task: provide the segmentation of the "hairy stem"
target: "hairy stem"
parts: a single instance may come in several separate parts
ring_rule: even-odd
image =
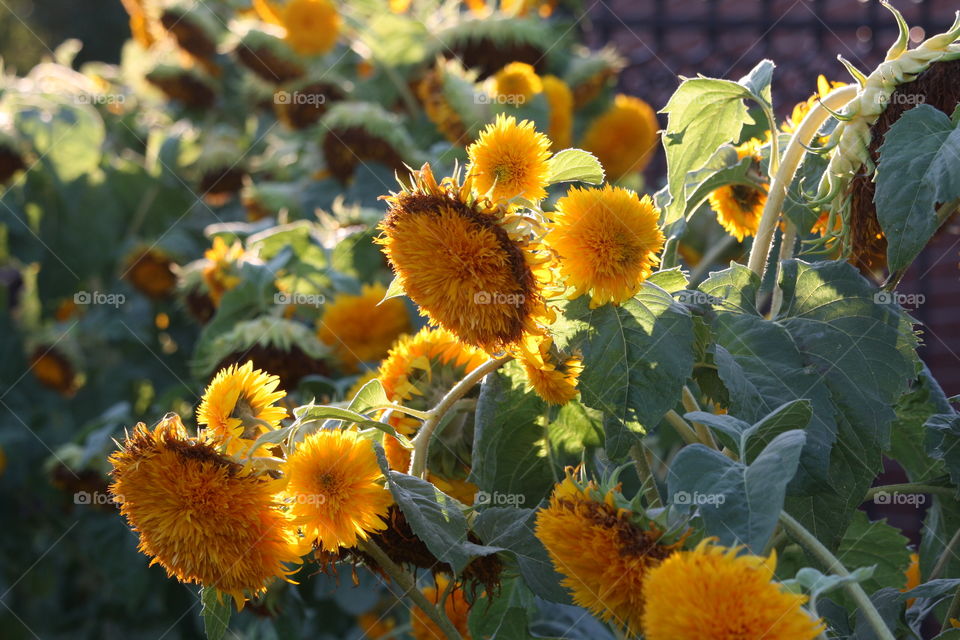
[[[823,544],[798,521],[785,512],[781,512],[779,519],[785,530],[800,542],[811,554],[815,556],[826,566],[827,570],[839,576],[846,577],[850,576],[849,572],[842,564]],[[884,622],[876,608],[860,584],[856,582],[847,582],[842,586],[863,614],[879,640],[897,640]]]
[[[462,637],[453,624],[434,604],[430,602],[418,588],[412,575],[394,562],[378,545],[368,538],[359,544],[360,548],[375,561],[400,588],[403,592],[400,596],[409,596],[418,607],[441,629],[448,640],[462,640]]]
[[[715,449],[719,449],[712,432],[704,425],[697,422],[692,422],[693,426],[700,442],[709,447]],[[684,386],[682,392],[682,402],[687,412],[691,412],[700,411],[699,404],[687,386]]]
[[[675,410],[670,410],[663,416],[667,421],[677,432],[686,444],[692,444],[701,443],[695,431],[683,417],[678,414]]]
[[[805,154],[805,146],[809,146],[817,132],[830,115],[828,108],[835,111],[847,104],[857,93],[858,85],[849,85],[833,91],[812,107],[793,135],[783,155],[771,184],[768,196],[755,238],[748,265],[753,272],[762,277],[773,236],[788,189]]]
[[[420,477],[426,476],[426,462],[432,437],[435,431],[448,411],[479,382],[488,374],[494,371],[512,358],[512,356],[505,356],[500,358],[491,359],[471,372],[456,384],[439,402],[435,407],[428,412],[428,417],[423,423],[413,440],[413,449],[409,474]]]

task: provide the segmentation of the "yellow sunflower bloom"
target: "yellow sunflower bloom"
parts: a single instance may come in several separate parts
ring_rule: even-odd
[[[552,142],[551,150],[555,152],[568,148],[572,146],[573,117],[573,109],[574,103],[573,94],[569,86],[561,79],[552,75],[547,75],[542,78],[543,88],[549,107],[549,115],[548,136]]]
[[[544,90],[543,82],[532,65],[521,62],[513,62],[506,65],[494,75],[492,84],[494,96],[505,98],[512,98],[512,104],[523,104]]]
[[[643,281],[648,278],[659,261],[658,255],[666,241],[658,225],[659,213],[649,195],[639,198],[633,191],[607,185],[602,189],[573,187],[558,201],[546,242],[559,256],[559,269],[568,286],[573,287],[572,299],[588,292],[592,295],[591,309],[609,302],[618,304],[630,298],[638,292]]]
[[[384,486],[384,479],[371,442],[358,435],[357,430],[322,430],[311,434],[299,443],[284,465],[284,472],[287,480],[286,493],[291,503],[291,512],[308,541],[316,541],[316,545],[326,551],[333,552],[342,547],[354,547],[372,532],[384,530],[387,526],[384,519],[393,500],[389,491]]]
[[[340,295],[326,308],[318,326],[318,337],[324,343],[332,347],[336,355],[348,371],[355,371],[360,363],[378,360],[386,355],[390,347],[399,336],[411,330],[410,318],[403,300],[399,298],[391,298],[380,304],[387,290],[381,284],[363,285],[360,295]]]
[[[465,640],[471,640],[468,624],[470,606],[466,599],[463,588],[455,587],[449,594],[444,605],[444,612],[453,625]],[[445,633],[425,614],[418,608],[412,608],[410,614],[411,634],[415,640],[435,640],[446,637]],[[425,587],[421,591],[431,603],[438,604],[441,596],[450,581],[444,576],[439,573],[436,577],[436,586]]]
[[[834,90],[848,85],[847,83],[832,81],[828,81],[825,76],[821,74],[817,79],[817,92],[805,101],[795,105],[790,116],[781,124],[781,131],[785,133],[793,133],[815,104]]]
[[[556,570],[564,576],[562,583],[572,594],[574,602],[606,622],[611,622],[633,634],[638,633],[644,610],[642,587],[649,573],[679,547],[681,543],[666,544],[661,530],[651,523],[647,528],[634,523],[631,511],[617,507],[617,490],[610,490],[604,495],[593,481],[584,486],[576,483],[569,468],[566,479],[557,485],[551,497],[549,506],[538,511],[535,534],[545,546]]]
[[[659,140],[659,126],[656,115],[650,105],[636,97],[620,94],[615,97],[613,105],[590,124],[581,142],[581,147],[597,156],[606,171],[608,179],[616,181],[632,173],[643,171],[651,160]]]
[[[739,555],[740,549],[730,549],[715,545],[709,539],[702,541],[694,550],[675,553],[650,572],[642,587],[646,605],[643,619],[643,633],[646,640],[754,640],[764,638],[780,640],[814,640],[825,627],[821,622],[813,619],[802,607],[808,598],[804,595],[788,593],[772,580],[776,564],[775,552],[768,558],[750,555]]]
[[[215,236],[212,247],[205,252],[206,264],[203,269],[203,278],[209,290],[209,295],[215,306],[219,306],[220,300],[225,293],[238,285],[241,280],[237,272],[238,264],[245,253],[239,241],[229,247],[221,236]]]
[[[494,123],[485,128],[476,142],[468,147],[469,163],[468,172],[474,179],[474,185],[484,194],[490,194],[491,199],[496,202],[518,197],[534,201],[545,198],[549,175],[550,141],[545,135],[536,131],[532,122],[525,120],[518,124],[514,117],[500,114]]]
[[[721,187],[710,194],[709,203],[712,210],[716,213],[718,221],[725,230],[740,241],[756,233],[767,198],[766,187],[735,184]],[[760,149],[763,143],[759,139],[753,138],[736,147],[739,159],[752,156],[758,166],[761,158]]]
[[[579,356],[564,356],[552,348],[553,342],[551,338],[534,339],[535,344],[528,352],[523,354],[520,361],[530,386],[545,402],[556,405],[563,405],[576,397],[578,378],[583,369],[582,361]]]
[[[233,597],[240,609],[245,599],[263,592],[273,578],[287,579],[294,570],[286,566],[300,563],[296,534],[291,522],[276,499],[279,483],[270,477],[253,473],[241,465],[219,454],[211,445],[188,436],[178,416],[169,414],[152,432],[141,422],[126,439],[121,450],[111,456],[113,483],[110,489],[132,529],[140,535],[139,550],[165,569],[168,575],[181,581],[214,588]]]
[[[334,3],[330,0],[289,0],[283,7],[280,15],[283,25],[286,30],[286,40],[296,52],[302,55],[313,55],[324,54],[332,50],[338,40],[341,24],[341,18]]]
[[[551,280],[549,257],[543,249],[526,235],[508,232],[505,227],[511,219],[506,211],[472,195],[468,184],[461,185],[449,178],[439,185],[426,164],[413,178],[414,186],[387,198],[390,208],[380,226],[383,236],[378,240],[404,291],[420,308],[420,313],[452,333],[462,342],[493,352],[518,343],[526,333],[539,334],[551,318],[543,300],[543,289]]]
[[[263,433],[278,427],[281,420],[287,416],[287,410],[275,404],[287,396],[283,390],[277,390],[279,378],[254,368],[251,360],[240,366],[235,364],[219,371],[204,392],[197,414],[198,425],[205,426],[204,436],[215,445],[224,445],[230,455],[244,452]]]

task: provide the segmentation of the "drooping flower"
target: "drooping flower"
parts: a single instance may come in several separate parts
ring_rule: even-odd
[[[241,280],[237,272],[239,262],[245,253],[239,240],[229,247],[221,236],[215,236],[211,249],[206,250],[204,255],[206,262],[202,272],[204,281],[208,288],[209,296],[217,307],[224,294],[238,285]]]
[[[583,369],[582,360],[578,355],[564,355],[554,348],[552,339],[548,337],[530,339],[533,343],[523,355],[520,360],[530,387],[548,404],[563,405],[576,397],[578,378]]]
[[[141,292],[152,299],[161,299],[167,296],[176,288],[177,278],[173,270],[175,262],[166,253],[158,249],[147,247],[134,252],[127,257],[124,277]]]
[[[321,120],[322,135],[321,146],[327,170],[344,184],[349,182],[358,166],[373,163],[382,165],[396,172],[405,171],[405,165],[415,166],[419,153],[402,120],[395,114],[373,103],[350,101],[341,101],[329,108]]]
[[[342,294],[326,307],[318,326],[318,334],[321,341],[331,347],[338,358],[348,370],[355,371],[360,363],[378,360],[386,355],[390,347],[399,336],[411,330],[410,318],[403,300],[399,298],[391,298],[380,303],[386,293],[386,288],[379,284],[363,285],[360,295]]]
[[[545,546],[556,570],[565,577],[561,582],[571,593],[576,604],[585,608],[602,620],[612,622],[633,634],[639,632],[645,604],[642,592],[644,581],[653,569],[678,548],[682,542],[666,542],[663,531],[654,524],[641,525],[639,517],[620,505],[623,499],[616,488],[603,493],[594,481],[581,486],[574,478],[571,469],[567,469],[567,476],[554,490],[548,507],[538,510],[535,534]]]
[[[483,195],[488,193],[494,202],[520,197],[535,201],[545,198],[549,175],[550,141],[545,135],[536,131],[532,122],[525,120],[518,124],[514,117],[500,114],[494,123],[486,127],[481,133],[479,139],[467,149],[470,162],[467,173],[474,179],[474,184]]]
[[[273,578],[287,579],[293,570],[286,565],[300,564],[299,551],[295,531],[276,497],[280,484],[269,476],[257,474],[217,452],[210,444],[188,436],[178,416],[170,414],[152,431],[141,422],[126,439],[121,449],[111,456],[113,483],[110,490],[132,529],[140,535],[139,549],[181,582],[199,584],[233,596],[239,609],[246,598],[262,593]]]
[[[646,640],[756,640],[764,638],[780,640],[814,640],[825,626],[810,616],[801,606],[807,601],[807,596],[787,592],[772,580],[776,563],[775,552],[768,558],[751,555],[739,555],[742,549],[717,546],[709,539],[701,542],[694,550],[677,552],[651,571],[643,585],[643,594],[646,604],[643,620],[643,633]]]
[[[620,94],[615,97],[614,103],[589,126],[581,142],[581,147],[597,156],[604,168],[609,179],[615,181],[633,173],[642,171],[649,163],[657,147],[659,126],[655,113],[649,104],[636,97]]]
[[[572,145],[573,113],[573,95],[568,85],[558,77],[551,75],[547,75],[542,78],[543,88],[549,107],[549,122],[547,134],[552,143],[551,150],[555,152],[568,148]]]
[[[731,184],[716,189],[709,195],[709,204],[717,216],[717,220],[726,231],[741,241],[746,237],[753,236],[757,230],[767,198],[767,188],[758,184],[754,186],[739,184]],[[762,141],[753,137],[735,148],[739,158],[753,157],[757,167],[760,162]]]
[[[241,366],[232,365],[218,372],[205,391],[197,411],[198,425],[207,427],[203,436],[216,445],[224,445],[229,454],[239,453],[250,447],[261,434],[278,427],[281,420],[287,416],[286,409],[276,404],[287,395],[283,390],[277,390],[279,378],[254,368],[251,360]]]
[[[35,347],[29,359],[30,370],[40,384],[65,396],[72,396],[76,391],[79,384],[77,373],[68,355],[60,350],[54,345],[43,345]]]
[[[664,237],[658,225],[659,213],[648,194],[641,199],[633,191],[608,185],[602,189],[573,187],[566,196],[558,200],[546,241],[559,257],[559,269],[568,286],[573,288],[572,298],[590,292],[592,309],[609,301],[618,304],[632,297],[659,262],[658,254],[664,246]]]
[[[369,534],[387,528],[384,519],[393,500],[390,492],[384,487],[384,479],[371,442],[360,436],[356,430],[323,430],[312,433],[299,443],[284,465],[284,471],[287,482],[286,493],[291,503],[291,512],[304,534],[307,541],[314,541],[319,548],[332,552],[341,547],[351,547],[368,538]]]
[[[454,587],[450,592],[444,604],[444,613],[463,638],[467,640],[471,639],[468,626],[470,606],[461,587]],[[437,640],[447,636],[425,613],[416,607],[411,610],[411,635],[417,640]],[[449,580],[439,573],[436,577],[436,586],[425,587],[421,591],[432,604],[439,604],[441,595],[448,586]]]
[[[550,283],[549,256],[530,234],[517,224],[507,226],[513,219],[506,210],[472,194],[468,182],[462,185],[450,177],[438,185],[429,167],[425,166],[412,177],[413,186],[386,198],[391,208],[380,225],[383,235],[378,240],[405,293],[420,307],[420,313],[457,336],[463,342],[490,351],[496,351],[518,343],[526,333],[542,333],[542,325],[549,322],[550,316],[543,299],[543,289]]]
[[[513,99],[511,104],[523,104],[542,92],[544,88],[542,80],[532,65],[521,62],[510,62],[494,75],[492,84],[494,97],[507,98]]]

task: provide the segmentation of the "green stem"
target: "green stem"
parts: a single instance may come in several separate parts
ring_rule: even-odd
[[[714,243],[711,247],[705,254],[692,272],[689,280],[691,285],[698,285],[705,277],[709,269],[721,256],[738,243],[737,238],[727,235],[720,240]]]
[[[700,442],[713,449],[719,449],[712,432],[704,425],[694,421],[692,424]],[[699,404],[687,386],[684,386],[682,392],[682,402],[687,412],[691,412],[700,411]]]
[[[785,233],[783,235],[779,263],[789,259],[793,256],[797,235],[797,230],[796,225],[789,221],[787,221]],[[783,299],[783,292],[778,283],[774,283],[770,315],[770,319],[775,319],[780,311]]]
[[[647,449],[643,444],[638,442],[630,448],[630,454],[634,461],[635,468],[638,475],[642,482],[642,490],[647,500],[647,506],[650,508],[658,508],[664,506],[658,489],[656,479],[654,475],[647,456]]]
[[[914,483],[901,483],[882,486],[871,487],[867,492],[864,501],[872,500],[879,493],[903,493],[926,494],[940,495],[948,497],[954,497],[956,493],[956,489],[948,487],[930,485]]]
[[[772,105],[763,103],[761,107],[768,121],[769,129],[771,133],[771,155],[769,165],[769,173],[771,177],[776,175],[779,168],[780,161],[779,148],[779,140],[778,129],[776,119]]]
[[[828,108],[835,111],[849,102],[857,93],[858,85],[849,85],[833,91],[812,107],[794,133],[788,144],[772,181],[767,199],[755,238],[748,265],[753,272],[762,277],[771,243],[788,189],[805,154],[805,146],[809,146],[817,132],[830,115]]]
[[[954,555],[954,550],[960,541],[960,529],[951,537],[944,550],[941,554],[936,564],[929,575],[928,580],[933,580],[940,577],[949,563],[950,558]]]
[[[462,637],[453,624],[417,587],[412,575],[394,562],[373,540],[367,539],[359,543],[360,548],[375,561],[400,588],[403,592],[402,596],[409,596],[413,601],[440,629],[448,640],[462,640]]]
[[[686,444],[695,444],[700,442],[695,431],[683,417],[678,414],[675,410],[671,410],[666,413],[664,417],[667,421],[677,432]]]
[[[421,420],[428,420],[430,413],[413,409],[400,405],[390,403],[390,404],[376,406],[369,409],[369,412],[384,410],[399,412],[415,417]]]
[[[780,521],[785,530],[826,566],[827,570],[841,577],[847,577],[851,574],[834,555],[811,533],[798,521],[785,512],[781,512]],[[863,614],[879,640],[896,640],[895,636],[891,633],[874,605],[860,584],[854,581],[844,583],[843,587]]]
[[[426,464],[430,443],[434,432],[449,409],[454,405],[488,374],[494,371],[513,357],[511,355],[499,358],[491,359],[471,372],[456,384],[439,402],[435,407],[428,412],[429,416],[424,422],[413,440],[413,449],[409,474],[418,477],[424,477],[426,473]]]

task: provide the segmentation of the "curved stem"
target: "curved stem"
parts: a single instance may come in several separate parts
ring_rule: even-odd
[[[761,107],[768,121],[771,141],[771,148],[770,167],[769,172],[771,176],[775,176],[779,168],[780,161],[778,128],[774,111],[772,105],[768,104],[761,104]]]
[[[674,410],[670,410],[664,415],[664,419],[674,428],[686,444],[695,444],[700,442],[696,433],[686,420]]]
[[[826,566],[827,570],[839,576],[846,577],[850,576],[849,572],[842,564],[823,544],[798,521],[785,512],[781,512],[779,519],[785,530],[800,542],[808,551],[819,559]],[[886,625],[875,606],[859,583],[850,581],[842,586],[863,614],[879,640],[897,640]]]
[[[641,491],[642,490],[647,501],[648,508],[658,508],[664,506],[658,489],[656,480],[647,456],[647,449],[640,441],[630,448],[630,454],[634,461],[635,469],[642,483]]]
[[[751,270],[761,277],[774,233],[788,189],[805,154],[804,145],[808,146],[822,125],[830,116],[828,109],[836,111],[850,101],[857,93],[858,85],[848,85],[834,90],[811,108],[793,135],[783,155],[771,184],[768,196],[755,238],[748,265]]]
[[[367,539],[359,543],[359,548],[373,559],[402,590],[404,596],[409,596],[418,607],[441,629],[448,640],[462,640],[462,637],[453,624],[417,587],[412,575],[394,562],[373,540]]]
[[[434,432],[449,409],[488,374],[494,371],[512,358],[512,356],[505,356],[500,358],[491,359],[471,372],[456,384],[440,401],[435,407],[428,412],[429,417],[425,420],[413,440],[413,449],[409,474],[414,476],[423,477],[426,472],[426,463],[430,442]]]
[[[719,449],[716,441],[711,431],[703,423],[693,422],[692,424],[699,441],[710,448]],[[682,392],[682,402],[687,412],[691,412],[700,411],[699,404],[687,386],[684,386]]]
[[[797,230],[796,225],[787,220],[786,230],[782,237],[779,263],[791,258],[793,254],[796,242],[797,234]],[[770,313],[770,318],[775,320],[780,310],[783,299],[783,292],[778,283],[774,283]]]
[[[902,483],[872,487],[866,492],[865,501],[871,500],[879,493],[902,493],[927,494],[940,495],[948,497],[954,497],[956,493],[956,489],[947,487],[914,483]]]
[[[420,411],[396,404],[390,403],[384,405],[380,405],[370,408],[367,412],[372,412],[384,410],[394,411],[412,416],[421,420],[427,420],[429,417],[429,412]]]

